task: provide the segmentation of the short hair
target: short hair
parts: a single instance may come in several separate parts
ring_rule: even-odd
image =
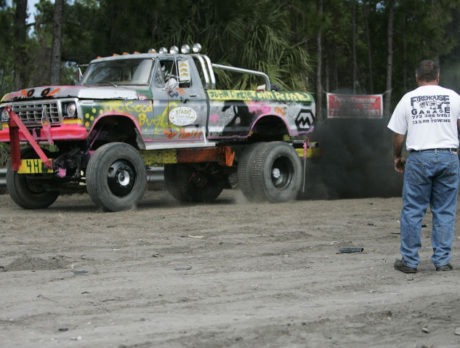
[[[437,63],[431,60],[424,60],[419,63],[419,64],[416,70],[416,74],[419,80],[422,81],[429,82],[434,81],[436,80],[439,73],[439,67]]]

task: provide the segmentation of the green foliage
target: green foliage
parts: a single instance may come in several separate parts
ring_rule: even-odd
[[[14,85],[13,76],[11,72],[13,68],[12,61],[12,54],[11,49],[13,41],[13,13],[12,9],[7,7],[5,0],[0,0],[0,33],[3,33],[0,36],[0,98],[7,92],[12,90]]]
[[[373,92],[384,93],[387,62],[387,44],[388,0],[323,0],[323,14],[318,13],[319,0],[252,0],[223,0],[219,1],[197,0],[75,0],[65,2],[62,50],[63,68],[63,83],[74,83],[76,64],[83,64],[98,56],[137,51],[145,52],[149,49],[200,42],[213,62],[264,71],[269,75],[273,83],[290,90],[312,90],[315,85],[317,58],[317,33],[322,31],[322,66],[323,86],[330,91],[352,89],[352,4],[356,9],[357,89],[361,92],[369,92],[369,80],[374,80]],[[394,38],[393,99],[397,99],[414,85],[413,70],[418,61],[427,58],[438,59],[448,75],[458,77],[441,79],[455,85],[460,79],[457,72],[460,49],[460,33],[458,26],[460,15],[460,3],[455,0],[395,0]],[[37,6],[37,16],[30,27],[26,45],[28,79],[26,87],[49,83],[49,69],[53,27],[53,4],[51,0],[40,0]],[[14,64],[12,50],[15,44],[13,21],[14,17],[14,2],[0,1],[0,93],[13,90]],[[221,87],[252,88],[264,81],[260,79],[216,70],[218,82]],[[371,39],[369,44],[366,34],[368,29]]]

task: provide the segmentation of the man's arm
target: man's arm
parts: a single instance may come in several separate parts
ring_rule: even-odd
[[[392,140],[393,148],[393,152],[394,168],[398,173],[402,173],[404,172],[405,164],[405,160],[402,156],[402,150],[405,137],[405,135],[398,134],[393,132]],[[459,121],[459,127],[460,125],[460,119]]]

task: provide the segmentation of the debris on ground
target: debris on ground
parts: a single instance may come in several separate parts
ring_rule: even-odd
[[[359,253],[363,252],[364,248],[360,247],[344,247],[339,249],[339,253]]]

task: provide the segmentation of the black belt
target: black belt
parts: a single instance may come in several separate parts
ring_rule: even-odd
[[[414,150],[410,150],[410,152],[419,152],[434,151],[432,152],[441,151],[447,151],[455,153],[457,153],[457,148],[432,148],[432,149]]]

